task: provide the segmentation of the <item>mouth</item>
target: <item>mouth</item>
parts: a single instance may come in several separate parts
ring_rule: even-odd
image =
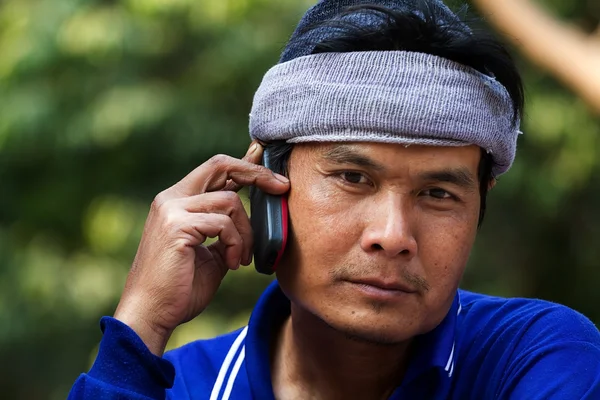
[[[407,285],[402,282],[390,280],[385,280],[374,278],[368,278],[364,279],[355,279],[346,281],[358,290],[371,297],[386,298],[394,298],[399,296],[403,297],[407,295],[417,293],[417,290]]]

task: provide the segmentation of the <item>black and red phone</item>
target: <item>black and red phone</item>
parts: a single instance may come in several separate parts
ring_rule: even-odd
[[[270,275],[274,273],[283,255],[287,240],[288,232],[288,218],[287,195],[274,195],[268,194],[256,187],[251,187],[250,203],[251,211],[250,219],[254,237],[254,261],[255,269],[260,273]],[[271,159],[271,152],[269,148],[265,147],[263,153],[263,157],[262,162],[265,167],[270,169],[277,173],[283,174],[283,171],[274,171]]]

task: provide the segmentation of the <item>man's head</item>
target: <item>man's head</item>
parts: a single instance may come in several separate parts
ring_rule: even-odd
[[[356,6],[323,19],[304,17],[312,22],[298,29],[282,57],[283,64],[301,57],[335,53],[396,54],[408,60],[402,79],[415,75],[409,89],[394,92],[394,81],[390,78],[390,90],[380,84],[388,75],[375,76],[377,65],[361,80],[356,93],[372,79],[377,89],[366,96],[359,115],[327,115],[328,120],[314,120],[324,134],[314,135],[304,142],[293,137],[267,144],[277,149],[275,162],[288,172],[291,182],[289,205],[292,234],[277,276],[281,287],[296,307],[308,311],[333,328],[359,339],[382,343],[396,343],[433,329],[445,316],[453,300],[484,212],[487,190],[493,186],[495,175],[507,171],[514,155],[514,142],[523,105],[521,80],[508,54],[499,43],[482,33],[473,31],[437,2],[380,1],[375,3],[388,5],[396,3],[399,7]],[[439,105],[430,115],[422,112],[432,94],[428,73],[451,81],[464,72],[475,77],[470,98],[452,92],[448,97],[449,106],[434,98],[429,101]],[[397,114],[409,115],[403,122],[420,130],[401,131],[403,125],[387,125],[380,110],[389,104],[404,107],[385,111],[393,121]],[[473,117],[471,134],[463,136],[455,123],[470,112],[469,106],[483,109]],[[433,55],[443,59],[441,69],[427,70],[428,58],[412,65],[413,54]],[[318,88],[309,84],[283,96],[278,100],[283,103]],[[360,58],[356,64],[342,66],[341,74],[360,75]],[[491,132],[489,126],[475,118],[498,120],[499,132]],[[312,129],[305,121],[290,121],[288,132],[302,127]],[[324,0],[315,7],[318,16],[331,9]],[[327,128],[336,131],[335,141],[327,138]],[[363,136],[366,128],[371,129],[365,140],[357,139],[356,132]],[[390,93],[408,97],[387,101]],[[477,74],[484,75],[480,92]],[[378,286],[389,287],[389,291],[372,290]],[[331,101],[340,105],[340,98],[331,97]],[[515,136],[508,139],[503,137],[508,131]],[[343,140],[346,128],[350,139]],[[343,82],[324,82],[343,86]],[[462,90],[457,79],[457,91]],[[347,110],[357,110],[349,104]]]

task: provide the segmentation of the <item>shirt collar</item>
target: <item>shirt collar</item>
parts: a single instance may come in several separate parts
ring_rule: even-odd
[[[290,302],[280,289],[278,283],[274,280],[260,297],[251,315],[248,326],[248,331],[246,339],[246,368],[252,393],[254,399],[275,400],[271,380],[270,353],[271,337],[291,313]]]
[[[444,378],[453,378],[457,353],[456,330],[457,320],[462,308],[458,291],[455,294],[451,307],[446,316],[438,326],[433,330],[416,338],[416,345],[413,358],[410,363],[405,378],[405,382],[409,382],[430,369],[437,369]]]
[[[271,381],[270,360],[270,340],[274,333],[290,314],[290,303],[279,287],[278,283],[274,280],[261,296],[253,311],[248,324],[248,332],[245,345],[246,349],[246,365],[253,398],[268,400],[274,399]],[[457,291],[450,309],[446,316],[434,330],[417,338],[414,356],[409,365],[403,384],[408,384],[422,374],[432,369],[438,369],[443,379],[441,384],[446,387],[454,373],[457,348],[455,331],[458,316],[461,310],[460,299]]]

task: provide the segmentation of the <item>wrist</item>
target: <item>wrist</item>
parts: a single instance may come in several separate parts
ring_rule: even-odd
[[[127,307],[120,303],[113,317],[130,327],[140,338],[152,353],[158,357],[162,357],[169,339],[172,333],[172,331],[152,322],[147,318],[143,316],[146,315],[137,308]]]

